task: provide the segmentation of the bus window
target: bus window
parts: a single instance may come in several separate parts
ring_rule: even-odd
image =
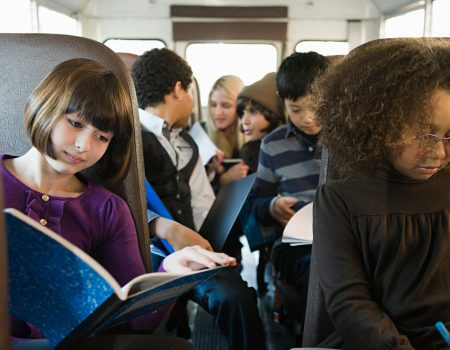
[[[163,48],[167,46],[163,41],[155,39],[121,39],[111,38],[104,41],[104,44],[114,51],[117,52],[124,52],[136,54],[141,55],[145,52],[150,50],[154,48]]]
[[[12,1],[0,1],[0,32],[5,33],[17,33],[32,32],[31,5],[29,0],[16,0]]]
[[[309,40],[307,41],[301,41],[296,44],[295,49],[296,52],[305,52],[314,51],[324,56],[344,55],[349,52],[349,43],[346,41],[313,41]]]
[[[432,27],[431,31],[432,36],[438,36],[446,37],[450,36],[450,27],[448,24],[448,13],[450,13],[450,1],[446,0],[434,0],[432,10]]]
[[[244,44],[232,43],[196,43],[187,45],[186,52],[186,59],[189,63],[198,82],[202,107],[208,104],[208,97],[209,91],[215,81],[220,77],[224,75],[236,75],[241,78],[244,83],[248,85],[263,77],[266,73],[276,71],[277,69],[277,50],[275,46],[270,44],[252,44],[248,43]]]
[[[60,12],[55,11],[44,6],[38,6],[39,30],[37,30],[41,33],[51,33],[72,35],[81,36],[81,27],[77,19]]]
[[[395,16],[386,19],[384,25],[384,38],[403,37],[422,37],[424,32],[425,9],[422,8],[411,11]]]

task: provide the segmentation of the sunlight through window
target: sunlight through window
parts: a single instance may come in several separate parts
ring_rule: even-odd
[[[136,54],[141,56],[145,52],[150,50],[154,48],[162,48],[166,47],[165,43],[161,40],[149,39],[106,39],[104,44],[116,52],[123,52]]]
[[[189,45],[186,50],[186,58],[189,63],[198,82],[200,90],[201,102],[202,106],[206,106],[209,92],[214,82],[221,76],[230,74],[239,76],[247,86],[248,85],[262,78],[266,73],[276,71],[277,69],[277,51],[274,45],[267,44],[238,44],[216,43],[198,43]]]
[[[313,51],[325,56],[336,55],[346,55],[349,51],[349,43],[342,41],[300,41],[295,47],[295,52],[306,52]]]
[[[7,33],[19,33],[32,32],[32,28],[31,9],[30,0],[20,0],[8,1],[0,0],[0,32]]]
[[[39,32],[44,33],[69,34],[67,35],[81,35],[78,25],[78,21],[74,18],[59,12],[54,11],[48,8],[43,6],[39,6],[38,10],[39,22]]]
[[[424,32],[424,19],[425,13],[424,9],[418,9],[404,14],[386,19],[385,24],[385,38],[400,37],[422,37]]]
[[[448,23],[448,16],[450,12],[450,0],[436,0],[433,2],[432,17],[432,36],[450,36],[450,27]]]

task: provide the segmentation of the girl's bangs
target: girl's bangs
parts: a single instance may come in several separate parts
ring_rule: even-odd
[[[103,87],[92,85],[95,87],[88,87],[84,86],[77,89],[74,93],[66,109],[65,113],[77,113],[85,121],[103,132],[112,132],[116,135],[119,134],[122,129],[126,129],[122,122],[126,120],[125,116],[121,117],[125,112],[120,106],[120,102],[108,96],[116,96],[115,93],[105,91]]]

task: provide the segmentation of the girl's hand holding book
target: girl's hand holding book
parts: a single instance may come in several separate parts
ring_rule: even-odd
[[[175,273],[182,273],[191,272],[206,268],[213,268],[219,266],[236,266],[237,263],[235,258],[229,256],[223,253],[218,253],[207,250],[199,246],[190,246],[175,252],[166,257],[163,262],[164,271]]]

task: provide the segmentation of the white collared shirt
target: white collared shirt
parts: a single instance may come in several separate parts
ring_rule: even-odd
[[[181,127],[173,127],[170,131],[170,141],[163,134],[163,128],[168,127],[166,122],[160,117],[145,111],[139,108],[139,115],[141,127],[155,134],[158,140],[167,152],[176,168],[179,170],[186,166],[192,157],[193,151],[189,143],[180,136]],[[193,213],[194,224],[197,231],[198,231],[215,199],[215,196],[200,158],[200,156],[189,179],[189,184],[191,192],[191,206]]]

